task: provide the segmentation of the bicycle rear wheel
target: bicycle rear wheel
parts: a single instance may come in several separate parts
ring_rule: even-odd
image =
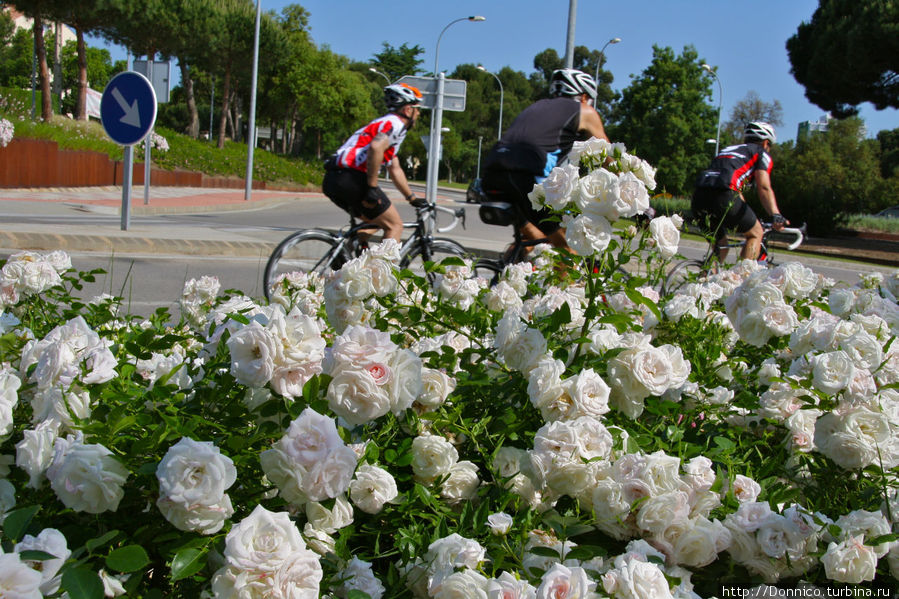
[[[471,254],[461,245],[450,239],[439,238],[433,240],[428,251],[430,255],[426,257],[424,249],[421,244],[416,245],[411,248],[407,255],[402,258],[400,266],[409,269],[414,273],[422,276],[426,274],[425,263],[429,261],[435,263],[439,263],[444,259],[448,257],[456,257],[463,258]]]
[[[338,252],[338,239],[332,234],[325,231],[315,230],[303,230],[289,236],[280,243],[273,252],[266,265],[264,273],[264,292],[267,299],[271,299],[271,288],[285,275],[292,272],[313,272],[322,273],[331,268],[339,268],[349,257],[342,247]]]
[[[708,272],[708,268],[704,261],[700,260],[684,260],[673,267],[666,277],[661,292],[662,296],[676,293],[682,287],[688,283],[697,281],[700,277],[705,276]]]

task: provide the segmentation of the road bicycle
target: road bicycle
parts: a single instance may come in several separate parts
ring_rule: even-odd
[[[746,241],[733,240],[728,242],[726,246],[718,246],[713,238],[709,242],[705,257],[701,259],[685,259],[675,264],[666,275],[661,291],[662,296],[673,294],[685,284],[715,273],[722,265],[718,258],[720,249],[727,247],[729,255],[739,254],[731,250],[741,250]],[[769,245],[774,237],[787,237],[792,239],[785,248],[791,251],[797,249],[805,239],[807,226],[804,222],[800,227],[786,227],[778,231],[774,230],[772,224],[767,222],[761,222],[763,231],[758,262],[767,266],[776,265],[773,255],[770,250]]]
[[[299,230],[281,241],[269,258],[264,271],[264,292],[267,299],[271,299],[272,288],[287,273],[300,271],[308,273],[323,273],[330,269],[336,270],[355,257],[360,256],[367,246],[363,232],[377,230],[378,226],[360,221],[351,213],[348,227],[335,231],[319,228]],[[399,266],[424,275],[426,262],[438,262],[449,256],[463,257],[471,254],[462,245],[451,239],[434,237],[433,232],[446,232],[453,229],[461,222],[464,229],[465,208],[451,209],[423,201],[418,205],[414,205],[417,219],[413,222],[404,222],[402,227],[413,230],[411,234],[402,244],[400,251],[401,261]],[[453,215],[453,220],[449,225],[437,227],[437,212]]]
[[[513,243],[495,258],[480,257],[475,264],[475,271],[477,275],[491,280],[491,285],[496,283],[499,276],[507,265],[515,264],[524,260],[530,249],[537,245],[548,242],[547,237],[533,240],[525,240],[521,232],[521,227],[524,223],[522,214],[509,202],[482,202],[479,207],[479,216],[485,224],[500,226],[507,226],[512,225],[514,232]]]

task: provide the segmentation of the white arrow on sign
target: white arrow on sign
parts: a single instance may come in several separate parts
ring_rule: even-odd
[[[112,89],[112,94],[124,112],[124,114],[119,121],[134,127],[140,128],[140,117],[137,100],[135,99],[129,107],[125,99],[117,87]]]

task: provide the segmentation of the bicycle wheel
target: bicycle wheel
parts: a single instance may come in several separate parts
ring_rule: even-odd
[[[291,272],[324,272],[333,266],[339,268],[337,262],[346,261],[349,257],[345,255],[337,256],[338,239],[332,234],[325,231],[315,230],[303,230],[289,236],[280,243],[273,252],[266,265],[264,273],[264,291],[266,298],[270,300],[271,288],[281,276]],[[345,250],[341,250],[339,254],[345,254]]]
[[[417,275],[426,275],[425,264],[427,261],[439,263],[444,259],[448,257],[457,257],[462,258],[471,254],[458,243],[449,239],[439,238],[433,240],[429,249],[430,256],[425,256],[421,244],[415,245],[410,249],[407,255],[403,257],[400,264],[402,268],[407,268]]]
[[[698,260],[685,260],[675,265],[667,275],[664,282],[661,292],[662,296],[673,294],[684,285],[691,282],[694,282],[707,273],[708,269],[704,261]]]

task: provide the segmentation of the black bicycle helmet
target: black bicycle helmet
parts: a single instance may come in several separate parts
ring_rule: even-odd
[[[591,99],[595,99],[597,95],[596,86],[596,82],[592,76],[582,71],[575,69],[560,69],[553,72],[551,79],[549,88],[551,96],[555,97],[560,96],[578,96],[582,94],[587,94]]]
[[[746,124],[744,131],[744,141],[748,142],[753,141],[760,141],[767,140],[772,143],[776,143],[776,135],[773,127],[768,123],[760,121],[754,121]]]
[[[394,111],[406,105],[420,105],[422,98],[422,94],[417,88],[404,83],[388,85],[384,89],[384,99],[388,109]]]

